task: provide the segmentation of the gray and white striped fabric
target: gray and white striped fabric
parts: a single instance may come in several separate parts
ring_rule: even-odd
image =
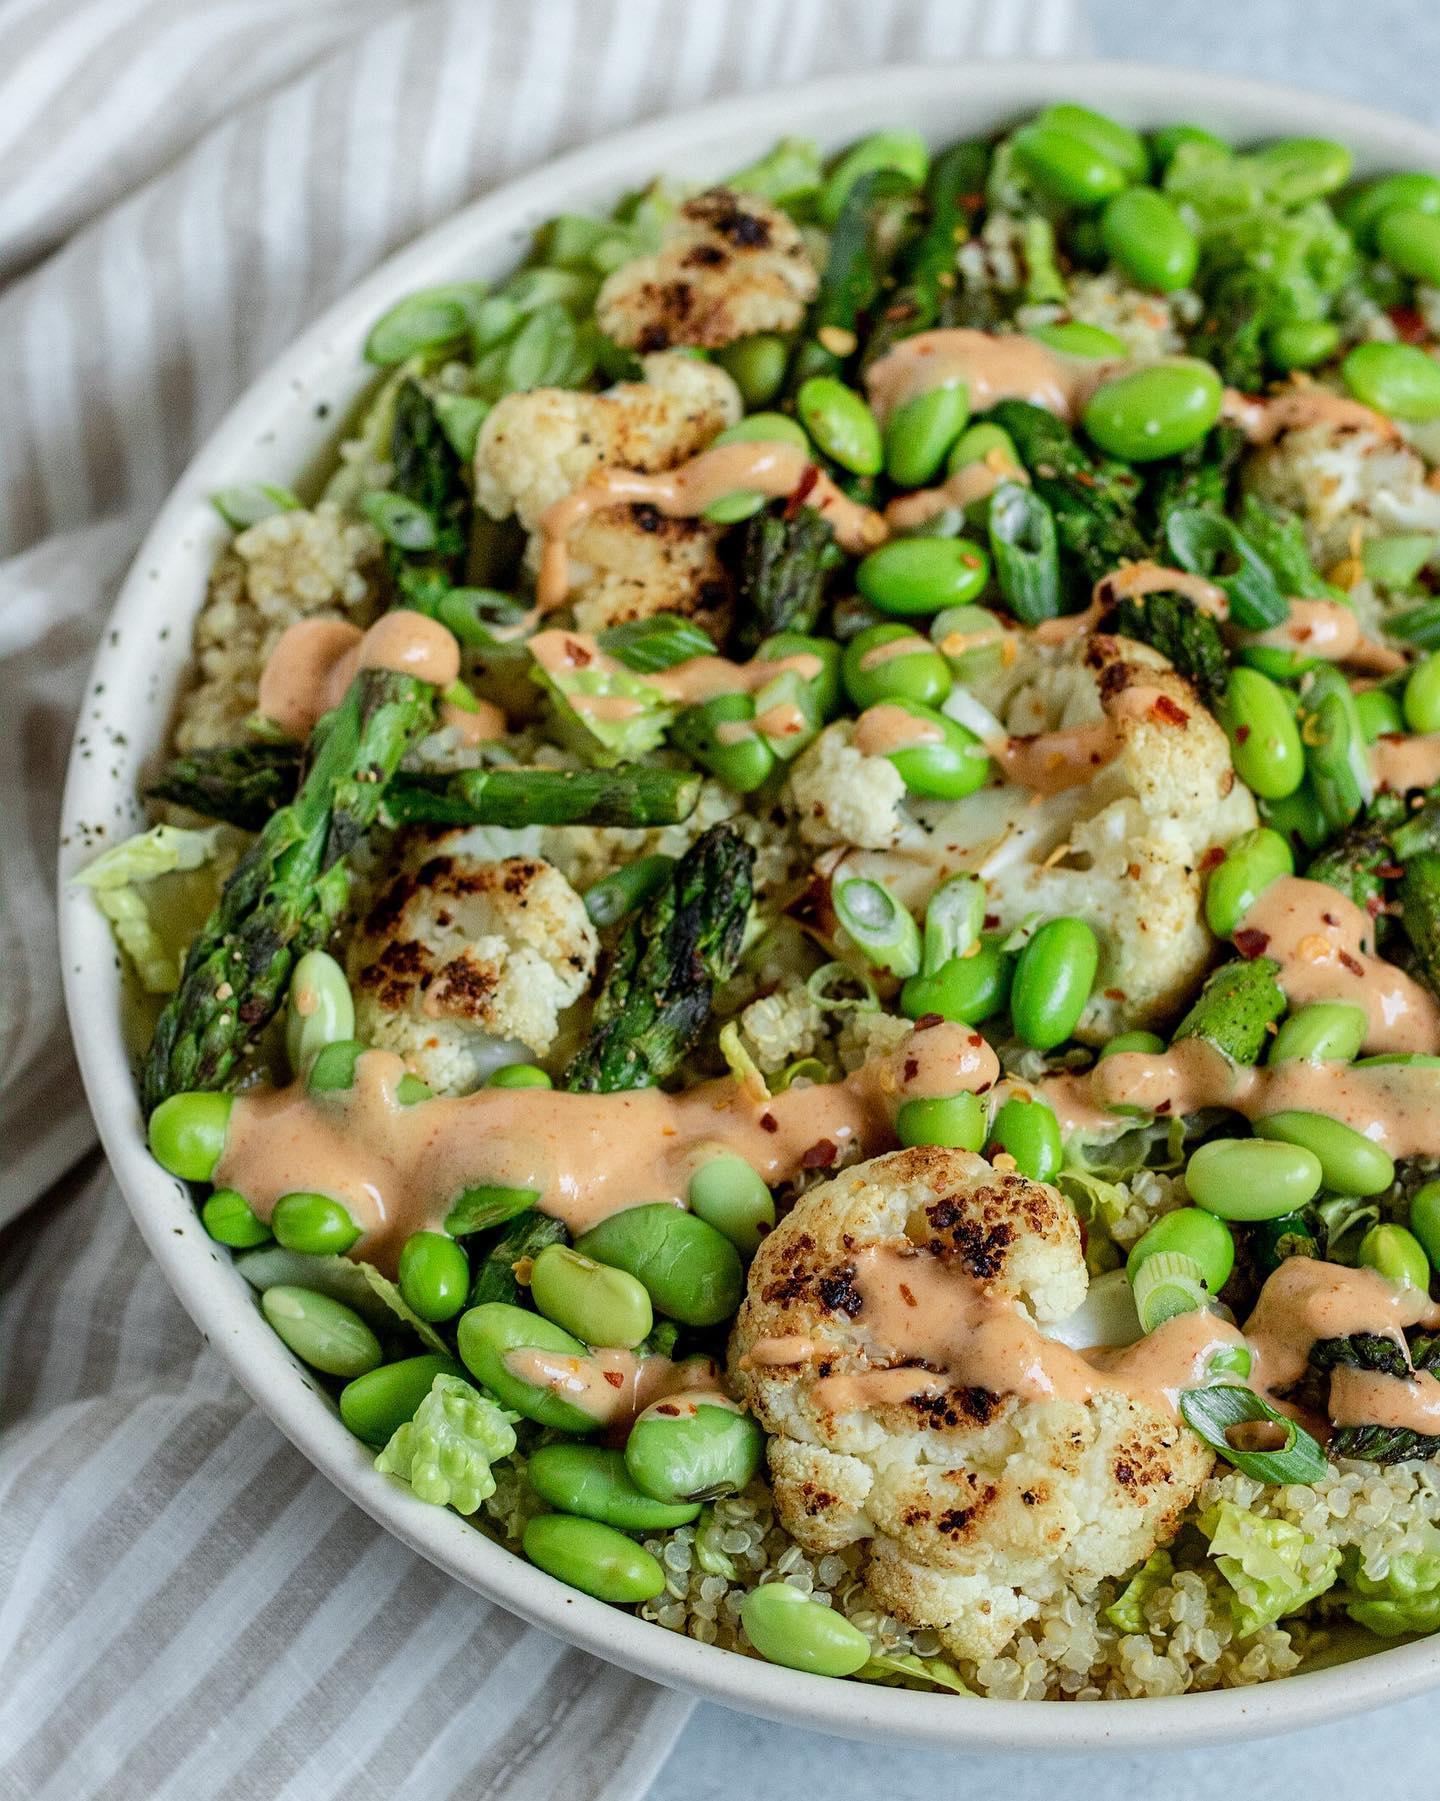
[[[48,1801],[262,1798],[631,1797],[645,1789],[690,1705],[533,1632],[436,1572],[354,1510],[256,1413],[167,1292],[97,1155],[58,1008],[52,874],[60,781],[84,670],[111,598],[147,520],[199,440],[304,324],[386,254],[478,192],[548,155],[645,116],[854,65],[1076,49],[1075,0],[0,0],[0,719],[0,1223],[34,1208],[0,1240],[0,1798]]]

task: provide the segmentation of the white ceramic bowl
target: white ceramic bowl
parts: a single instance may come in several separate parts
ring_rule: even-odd
[[[134,795],[142,768],[162,747],[210,566],[226,535],[206,496],[238,480],[288,480],[314,465],[369,378],[360,351],[368,324],[408,290],[465,277],[501,277],[515,264],[529,229],[556,211],[604,208],[658,172],[709,180],[749,160],[783,134],[811,135],[831,147],[897,122],[922,130],[936,145],[1004,123],[1054,99],[1078,99],[1140,126],[1190,118],[1237,139],[1288,134],[1334,136],[1353,145],[1361,169],[1440,167],[1440,135],[1361,107],[1243,80],[1120,64],[978,63],[965,67],[894,67],[725,102],[582,149],[476,203],[387,263],[311,328],[234,409],[189,467],[148,534],[103,638],[82,713],[83,733],[104,755],[73,750],[64,805],[61,920],[64,987],[85,1085],[107,1154],[139,1227],[186,1308],[256,1401],[307,1456],[374,1518],[434,1563],[516,1614],[632,1671],[742,1709],[852,1736],[949,1747],[1060,1751],[1173,1747],[1294,1728],[1416,1693],[1440,1681],[1440,1637],[1265,1686],[1157,1700],[1064,1706],[931,1696],[797,1674],[682,1638],[571,1590],[492,1542],[451,1512],[423,1504],[383,1476],[263,1320],[247,1287],[203,1231],[185,1189],[161,1172],[146,1152],[123,1031],[121,979],[108,930],[85,890],[65,888],[64,879],[142,820]]]

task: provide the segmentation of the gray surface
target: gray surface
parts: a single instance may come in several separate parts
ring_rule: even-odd
[[[1322,1793],[1327,1801],[1367,1801],[1378,1792],[1381,1771],[1386,1792],[1429,1791],[1440,1752],[1440,1712],[1434,1699],[1423,1699],[1296,1737],[1218,1751],[1103,1758],[970,1757],[853,1745],[700,1705],[652,1791],[653,1801],[797,1801],[924,1801],[952,1792],[958,1778],[981,1793],[1003,1793],[1006,1801],[1107,1801],[1113,1796],[1189,1801],[1272,1792],[1282,1755],[1284,1793]],[[1440,122],[1440,3],[1435,0],[1217,0],[1090,0],[1093,48],[1097,54],[1264,77],[1376,104],[1434,123]],[[1176,113],[1184,114],[1183,75],[1176,84]]]

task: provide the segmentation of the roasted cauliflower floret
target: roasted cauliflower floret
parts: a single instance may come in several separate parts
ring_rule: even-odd
[[[714,365],[674,354],[645,357],[643,382],[622,383],[601,394],[545,387],[503,398],[486,417],[477,445],[475,471],[477,501],[492,518],[515,516],[532,535],[526,557],[530,568],[538,567],[540,521],[547,508],[575,490],[600,466],[649,473],[668,470],[699,452],[741,415],[740,396],[729,376]],[[723,613],[729,588],[716,551],[721,529],[699,520],[666,518],[651,506],[626,504],[600,509],[571,533],[571,602],[577,627],[589,631],[663,610],[715,622]]]
[[[889,759],[863,754],[853,743],[855,727],[852,721],[840,721],[826,728],[798,758],[782,796],[782,803],[803,840],[818,847],[845,844],[868,849],[890,849],[914,835],[915,828],[902,809],[906,791],[903,779]]]
[[[867,1582],[877,1603],[914,1626],[934,1627],[954,1655],[979,1660],[996,1654],[1045,1599],[1069,1585],[1085,1590],[1132,1567],[1173,1534],[1213,1463],[1207,1447],[1173,1418],[1115,1388],[1091,1384],[1077,1355],[1036,1330],[1075,1312],[1088,1287],[1074,1213],[1052,1187],[999,1171],[970,1153],[922,1147],[875,1158],[812,1190],[765,1240],[752,1266],[729,1349],[732,1382],[766,1429],[775,1501],[783,1524],[803,1546],[818,1552],[869,1540]],[[1039,1357],[1055,1392],[994,1391],[982,1378],[1011,1369],[1033,1386]]]
[[[467,1092],[518,1046],[543,1056],[555,1039],[561,1014],[583,995],[595,968],[599,943],[582,901],[558,870],[538,858],[518,856],[488,861],[442,843],[380,890],[351,943],[348,961],[357,999],[357,1033],[367,1042],[400,1052],[419,1076],[443,1093]]]
[[[785,213],[758,197],[716,188],[686,201],[668,222],[658,254],[631,260],[608,276],[596,300],[596,318],[602,330],[620,345],[647,353],[681,345],[714,350],[748,334],[788,331],[797,327],[817,289],[817,275],[798,229]]]

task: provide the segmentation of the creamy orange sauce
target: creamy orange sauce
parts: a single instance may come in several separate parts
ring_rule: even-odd
[[[1403,793],[1414,788],[1427,788],[1440,781],[1440,732],[1420,735],[1384,734],[1371,748],[1370,757],[1372,774],[1376,787]]]
[[[699,1358],[677,1363],[662,1355],[641,1356],[630,1350],[600,1348],[580,1357],[527,1346],[507,1353],[503,1361],[507,1370],[518,1379],[548,1391],[601,1424],[628,1424],[655,1401],[693,1388],[703,1389],[707,1400],[718,1376],[711,1360]]]
[[[1329,1395],[1329,1415],[1335,1426],[1377,1426],[1409,1430],[1427,1436],[1440,1436],[1440,1382],[1431,1372],[1419,1371],[1408,1377],[1390,1376],[1374,1371],[1338,1367],[1332,1374]]]
[[[1029,474],[1010,460],[998,447],[982,459],[963,465],[939,485],[896,497],[887,504],[884,515],[888,525],[897,531],[912,530],[950,508],[964,509],[989,496],[1002,482],[1011,481],[1029,485]]]
[[[915,632],[873,644],[864,652],[859,660],[860,671],[869,673],[891,662],[932,648],[928,640]]]
[[[551,505],[540,519],[541,557],[537,583],[537,605],[542,614],[563,604],[570,586],[568,541],[572,532],[592,513],[621,504],[649,505],[668,517],[697,517],[716,501],[737,492],[754,491],[775,498],[799,495],[804,504],[821,513],[831,523],[840,546],[858,555],[873,548],[889,535],[882,515],[849,499],[809,458],[805,450],[790,443],[757,441],[715,446],[666,473],[646,474],[615,467],[597,468],[580,488]]]
[[[968,391],[972,413],[983,413],[1003,399],[1022,399],[1067,419],[1075,419],[1094,389],[1124,365],[1117,359],[1069,357],[1019,333],[993,334],[971,329],[944,328],[919,333],[900,342],[871,366],[864,377],[871,404],[882,422],[908,401],[939,388],[964,384]]]
[[[944,741],[944,730],[934,721],[914,716],[901,706],[889,703],[880,703],[865,710],[857,719],[853,740],[854,748],[864,755],[884,756]]]
[[[1284,1260],[1266,1282],[1244,1332],[1253,1357],[1251,1385],[1274,1391],[1290,1387],[1305,1374],[1310,1350],[1317,1341],[1360,1333],[1385,1334],[1401,1344],[1403,1328],[1440,1323],[1440,1309],[1417,1287],[1393,1284],[1374,1271],[1297,1257]]]
[[[1245,644],[1283,649],[1330,662],[1341,663],[1375,674],[1390,674],[1404,667],[1405,659],[1399,652],[1365,636],[1353,608],[1340,601],[1306,597],[1290,598],[1288,618],[1271,628],[1241,635]]]
[[[1293,1008],[1315,1001],[1346,1001],[1364,1008],[1370,1022],[1365,1048],[1373,1052],[1434,1052],[1440,1049],[1440,1007],[1432,995],[1404,972],[1371,953],[1375,928],[1368,913],[1328,885],[1293,877],[1281,877],[1266,889],[1242,920],[1241,932],[1264,935],[1264,944],[1236,935],[1248,954],[1264,954],[1280,963],[1279,982]]]
[[[440,725],[452,730],[461,746],[468,748],[503,739],[508,733],[508,723],[502,710],[491,701],[482,699],[473,707],[463,707],[451,702],[443,702],[440,712]]]
[[[1234,389],[1225,390],[1222,409],[1223,419],[1240,426],[1251,443],[1266,445],[1285,432],[1324,423],[1343,428],[1370,430],[1394,442],[1400,435],[1392,420],[1360,402],[1316,385],[1297,385],[1267,396],[1253,396]]]
[[[807,682],[821,675],[825,664],[816,653],[800,652],[779,658],[738,663],[719,656],[700,656],[643,676],[644,682],[677,706],[690,705],[721,694],[759,692],[783,674],[792,673]],[[587,670],[602,674],[636,674],[601,649],[598,640],[589,634],[561,629],[549,629],[534,634],[527,647],[539,665],[552,675]],[[630,717],[643,710],[644,701],[630,696],[573,694],[567,698],[574,710],[589,717],[615,719]]]
[[[1055,794],[1089,782],[1098,771],[1120,754],[1125,742],[1121,722],[1142,720],[1153,713],[1159,703],[1175,704],[1159,689],[1138,683],[1112,698],[1102,719],[1042,733],[999,737],[986,741],[985,749],[1010,781],[1041,794]]]
[[[459,644],[452,634],[437,622],[406,608],[384,614],[364,633],[348,622],[330,619],[305,619],[287,628],[268,657],[258,684],[258,710],[297,739],[307,737],[319,718],[339,704],[360,668],[386,668],[444,688],[456,681],[460,670]]]
[[[466,1187],[488,1184],[537,1190],[537,1205],[578,1234],[610,1214],[648,1201],[683,1205],[696,1151],[715,1143],[749,1162],[774,1187],[808,1167],[827,1167],[855,1146],[867,1155],[894,1146],[893,1117],[904,1098],[986,1091],[998,1077],[998,1061],[982,1036],[966,1027],[942,1024],[912,1031],[892,1054],[868,1062],[841,1082],[794,1088],[772,1098],[751,1094],[727,1077],[672,1095],[653,1089],[597,1095],[538,1089],[496,1089],[402,1106],[397,1091],[406,1067],[392,1052],[370,1051],[359,1057],[352,1089],[313,1097],[299,1083],[280,1089],[258,1086],[237,1095],[216,1182],[239,1190],[263,1219],[283,1193],[323,1192],[344,1203],[363,1235],[356,1253],[389,1269],[414,1230],[437,1228]]]

